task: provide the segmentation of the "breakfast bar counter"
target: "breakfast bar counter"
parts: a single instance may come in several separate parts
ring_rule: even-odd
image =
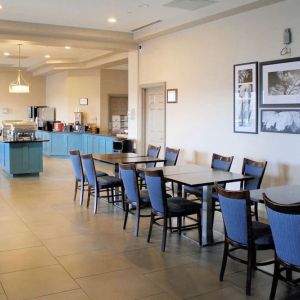
[[[43,171],[43,142],[48,142],[48,140],[40,138],[33,140],[11,140],[0,137],[0,166],[8,176],[27,175],[39,175],[39,173]]]

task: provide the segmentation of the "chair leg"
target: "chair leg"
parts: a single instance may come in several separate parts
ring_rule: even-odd
[[[121,192],[122,196],[121,194],[122,199],[122,203],[123,211],[125,210],[125,191],[123,185],[121,188]]]
[[[181,217],[177,217],[177,224],[178,230],[178,234],[181,235],[182,221]]]
[[[247,271],[246,288],[246,295],[250,296],[251,294],[251,287],[252,273],[254,262],[254,256],[255,256],[253,251],[257,251],[254,249],[248,249],[248,258]]]
[[[87,209],[89,206],[91,192],[91,189],[89,185],[88,186],[88,192],[87,205]]]
[[[228,255],[229,245],[226,240],[224,243],[224,248],[222,264],[219,278],[220,281],[223,281],[224,277],[224,275],[226,267]]]
[[[75,185],[74,196],[73,201],[76,201],[77,192],[78,186],[78,181],[79,180],[75,179]]]
[[[151,237],[153,224],[154,220],[154,215],[152,211],[151,213],[150,224],[149,229],[147,241],[149,244]]]
[[[98,213],[97,212],[98,200],[98,190],[95,189],[94,194],[95,192],[94,197],[94,214]]]
[[[175,193],[174,184],[173,180],[171,183],[172,191],[172,195],[174,198]]]
[[[115,197],[114,188],[111,188],[111,192],[112,204],[115,205]]]
[[[84,205],[83,204],[84,192],[84,183],[82,180],[81,184],[80,197],[80,206]]]
[[[214,224],[215,213],[215,209],[216,203],[214,199],[212,199],[212,228]]]
[[[269,298],[269,300],[274,300],[275,298],[276,291],[278,282],[278,280],[280,272],[279,268],[279,264],[277,260],[275,260],[274,268],[274,272],[272,284],[271,290]]]
[[[136,210],[136,216],[135,231],[135,237],[138,237],[139,230],[140,216],[140,209],[137,205]]]
[[[258,221],[258,203],[254,203],[254,210],[255,220]]]
[[[168,218],[166,217],[164,217],[163,228],[163,233],[161,247],[161,251],[164,252],[165,252],[166,241],[167,235],[167,224]]]
[[[202,246],[202,225],[201,212],[199,212],[197,213],[198,229],[199,245],[200,246]]]
[[[169,227],[171,234],[173,232],[172,225],[172,219],[173,218],[169,217]]]
[[[126,203],[125,214],[123,228],[124,231],[126,229],[127,221],[129,210],[129,203],[128,202]]]

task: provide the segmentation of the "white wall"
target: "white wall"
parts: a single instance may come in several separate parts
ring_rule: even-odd
[[[44,77],[39,76],[33,77],[30,73],[24,72],[22,74],[26,81],[31,84],[31,90],[29,94],[10,94],[8,91],[8,87],[11,82],[16,80],[17,74],[17,70],[9,71],[5,71],[0,69],[0,124],[4,120],[8,119],[11,120],[11,119],[16,120],[16,119],[27,120],[28,116],[27,110],[28,106],[37,105],[45,105],[45,81]],[[8,113],[3,113],[3,108],[8,109]]]
[[[167,104],[167,135],[166,145],[181,148],[180,162],[189,161],[208,165],[213,152],[235,156],[232,171],[241,171],[242,157],[247,157],[258,160],[265,159],[268,163],[264,185],[274,185],[282,183],[299,183],[300,177],[300,135],[261,133],[257,135],[233,133],[233,65],[239,63],[272,60],[281,58],[279,53],[282,47],[282,35],[284,29],[290,27],[293,33],[292,56],[300,56],[300,21],[299,17],[300,5],[300,0],[289,0],[280,3],[203,25],[145,42],[139,58],[139,84],[147,84],[167,81],[167,88],[178,88],[178,104]],[[138,107],[136,92],[130,88],[129,93],[129,109]],[[137,137],[137,125],[140,120],[133,120],[129,126],[131,137]],[[136,61],[135,57],[129,55],[129,72],[131,64],[130,60]],[[129,80],[136,80],[136,74],[131,74]],[[129,87],[134,87],[134,83],[129,83]]]

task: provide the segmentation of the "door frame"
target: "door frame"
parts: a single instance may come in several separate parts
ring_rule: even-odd
[[[161,88],[163,89],[164,97],[164,148],[166,145],[166,82],[158,82],[154,83],[144,84],[139,85],[140,99],[140,103],[141,121],[139,127],[138,136],[138,140],[141,142],[137,145],[138,149],[138,153],[145,154],[146,154],[146,101],[146,90],[149,88]]]

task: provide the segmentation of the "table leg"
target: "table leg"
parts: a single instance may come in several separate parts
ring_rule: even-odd
[[[177,186],[177,195],[178,197],[182,197],[182,193],[183,195],[182,190],[183,187],[181,183],[178,183]]]
[[[208,186],[203,186],[202,205],[202,241],[203,245],[208,245],[213,244],[214,241],[213,236],[213,221],[212,200],[211,201],[212,194],[212,186],[210,185]]]
[[[116,195],[120,195],[121,191],[120,188],[116,187],[118,188],[113,189],[115,190],[114,197],[115,204],[116,202],[118,207],[119,205],[117,204],[121,201],[121,197]],[[119,165],[117,164],[115,164],[114,169],[114,176],[118,178],[120,178],[119,167]]]

